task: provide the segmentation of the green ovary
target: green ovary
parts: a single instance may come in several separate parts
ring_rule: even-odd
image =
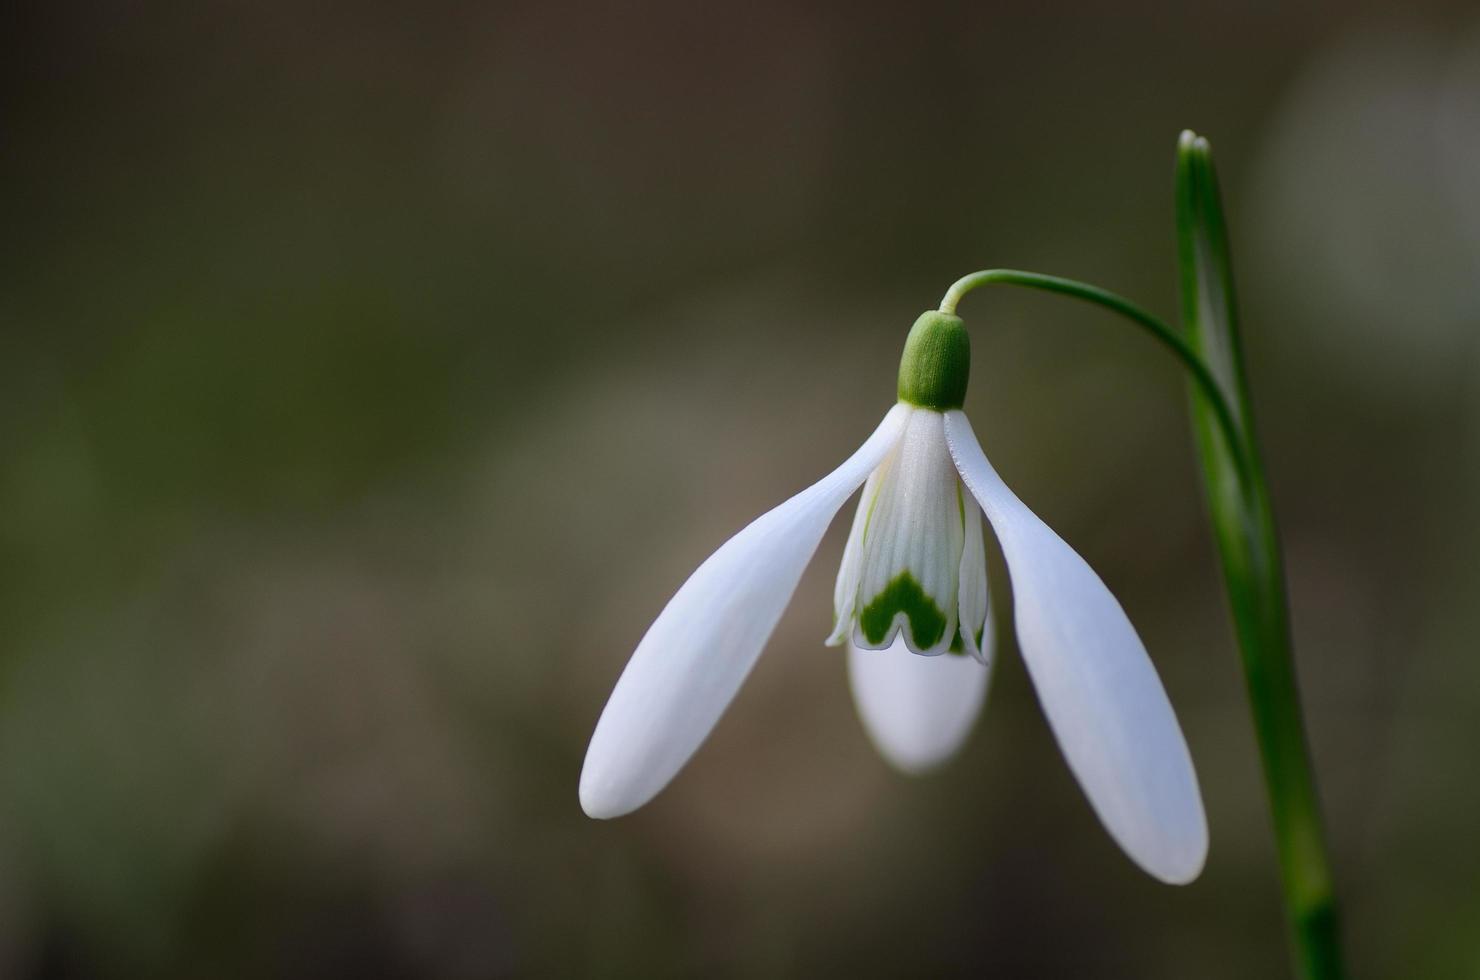
[[[921,649],[928,649],[936,645],[944,635],[948,619],[907,570],[894,578],[859,614],[858,622],[864,637],[872,644],[882,644],[898,612],[902,612],[907,616],[913,641]]]

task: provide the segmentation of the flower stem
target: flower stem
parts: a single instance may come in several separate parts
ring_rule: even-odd
[[[991,269],[964,276],[950,287],[939,306],[940,312],[954,315],[960,300],[973,289],[981,285],[1000,284],[1014,285],[1067,295],[1111,309],[1140,326],[1178,358],[1205,396],[1232,451],[1234,465],[1241,474],[1252,477],[1253,473],[1233,410],[1225,399],[1217,380],[1197,352],[1175,331],[1164,322],[1125,298],[1101,288],[1074,280],[1038,273],[1009,269]]]
[[[1227,413],[1211,400],[1201,384],[1190,393],[1209,509],[1239,643],[1273,821],[1297,974],[1307,980],[1336,980],[1343,975],[1335,897],[1293,662],[1283,564],[1267,485],[1263,476],[1244,369],[1226,227],[1209,143],[1186,131],[1179,141],[1176,172],[1176,209],[1182,319],[1187,340],[1214,375],[1225,398],[1236,406],[1239,433],[1230,438],[1223,421]],[[1232,466],[1233,438],[1242,441],[1240,454],[1251,467]]]
[[[1334,890],[1294,668],[1283,563],[1270,498],[1261,463],[1242,358],[1226,229],[1208,141],[1185,132],[1179,142],[1176,177],[1178,253],[1183,331],[1178,332],[1128,300],[1097,287],[1067,279],[1019,270],[995,269],[967,275],[950,287],[939,309],[952,315],[963,296],[979,285],[1006,284],[1058,293],[1106,307],[1142,327],[1179,359],[1192,380],[1191,407],[1210,516],[1241,656],[1274,828],[1296,971],[1301,980],[1340,980],[1343,974]]]

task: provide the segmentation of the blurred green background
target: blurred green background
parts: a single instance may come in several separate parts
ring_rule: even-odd
[[[1173,316],[1172,152],[1184,125],[1211,136],[1224,172],[1255,396],[1288,555],[1297,647],[1356,977],[1480,977],[1480,560],[1480,13],[1466,3],[1023,4],[303,4],[19,4],[0,46],[0,977],[1004,977],[1245,978],[1283,975],[1286,959],[1272,846],[1239,672],[1203,515],[1179,372],[1148,340],[1102,313],[1044,295],[982,290],[963,305],[976,348],[968,411],[1003,477],[1101,572],[1138,624],[1184,723],[1210,812],[1212,856],[1195,885],[1169,889],[1135,870],[1100,829],[1052,744],[1009,634],[984,716],[963,754],[937,776],[912,781],[885,769],[852,714],[841,655],[822,646],[846,517],[834,527],[754,675],[693,764],[650,807],[611,824],[585,819],[575,794],[586,739],[627,656],[674,588],[728,534],[841,461],[889,407],[903,333],[959,274],[1000,264],[1089,279]],[[994,552],[996,600],[1006,626],[1006,583]]]

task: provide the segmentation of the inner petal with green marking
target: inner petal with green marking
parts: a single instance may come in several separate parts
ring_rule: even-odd
[[[924,647],[934,647],[944,635],[948,617],[926,593],[907,569],[901,573],[859,613],[858,628],[871,644],[883,646],[898,616],[907,618],[911,634],[916,643]]]
[[[927,408],[917,408],[910,415],[895,448],[866,483],[847,544],[835,594],[835,628],[828,642],[836,645],[850,638],[856,647],[883,650],[902,635],[908,647],[918,654],[966,653],[983,660],[981,646],[986,607],[984,553],[981,543],[980,511],[963,490],[944,438],[942,414]]]

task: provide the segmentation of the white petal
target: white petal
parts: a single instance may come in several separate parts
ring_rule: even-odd
[[[982,513],[976,501],[967,494],[962,501],[965,529],[965,539],[960,567],[959,627],[966,653],[984,664],[990,664],[995,646],[994,624],[990,623],[990,601],[981,521]]]
[[[862,492],[842,558],[834,596],[834,629],[825,642],[829,646],[840,646],[849,634],[856,605],[859,582],[863,565],[863,540],[882,475],[891,465],[887,457],[869,476]],[[890,451],[890,458],[897,452],[898,442]]]
[[[962,745],[981,709],[988,684],[989,668],[969,657],[960,655],[922,656],[912,653],[900,638],[887,650],[863,650],[849,644],[848,657],[850,684],[865,729],[879,752],[895,767],[909,774],[921,774],[945,762]]]
[[[958,478],[944,439],[942,414],[933,410],[912,408],[900,437],[897,453],[883,470],[863,543],[863,559],[852,642],[867,649],[887,649],[897,634],[905,636],[912,650],[927,655],[946,654],[956,634],[960,560],[963,544],[963,521]],[[921,613],[918,622],[906,608]],[[917,637],[916,626],[930,632]]]
[[[908,409],[897,405],[858,451],[834,472],[751,523],[706,560],[675,594],[642,639],[614,689],[592,736],[580,780],[580,800],[587,815],[599,818],[617,817],[646,803],[667,784],[701,744],[746,677],[781,616],[825,530],[840,507],[887,454],[897,437]]]
[[[1019,501],[988,463],[965,415],[958,410],[946,414],[945,433],[961,477],[982,506],[1001,543],[1010,572],[1018,640],[1041,703],[1069,765],[1109,833],[1144,870],[1167,883],[1184,884],[1199,875],[1206,857],[1208,838],[1205,815],[1191,758],[1171,705],[1142,644],[1117,601],[1082,558]]]

